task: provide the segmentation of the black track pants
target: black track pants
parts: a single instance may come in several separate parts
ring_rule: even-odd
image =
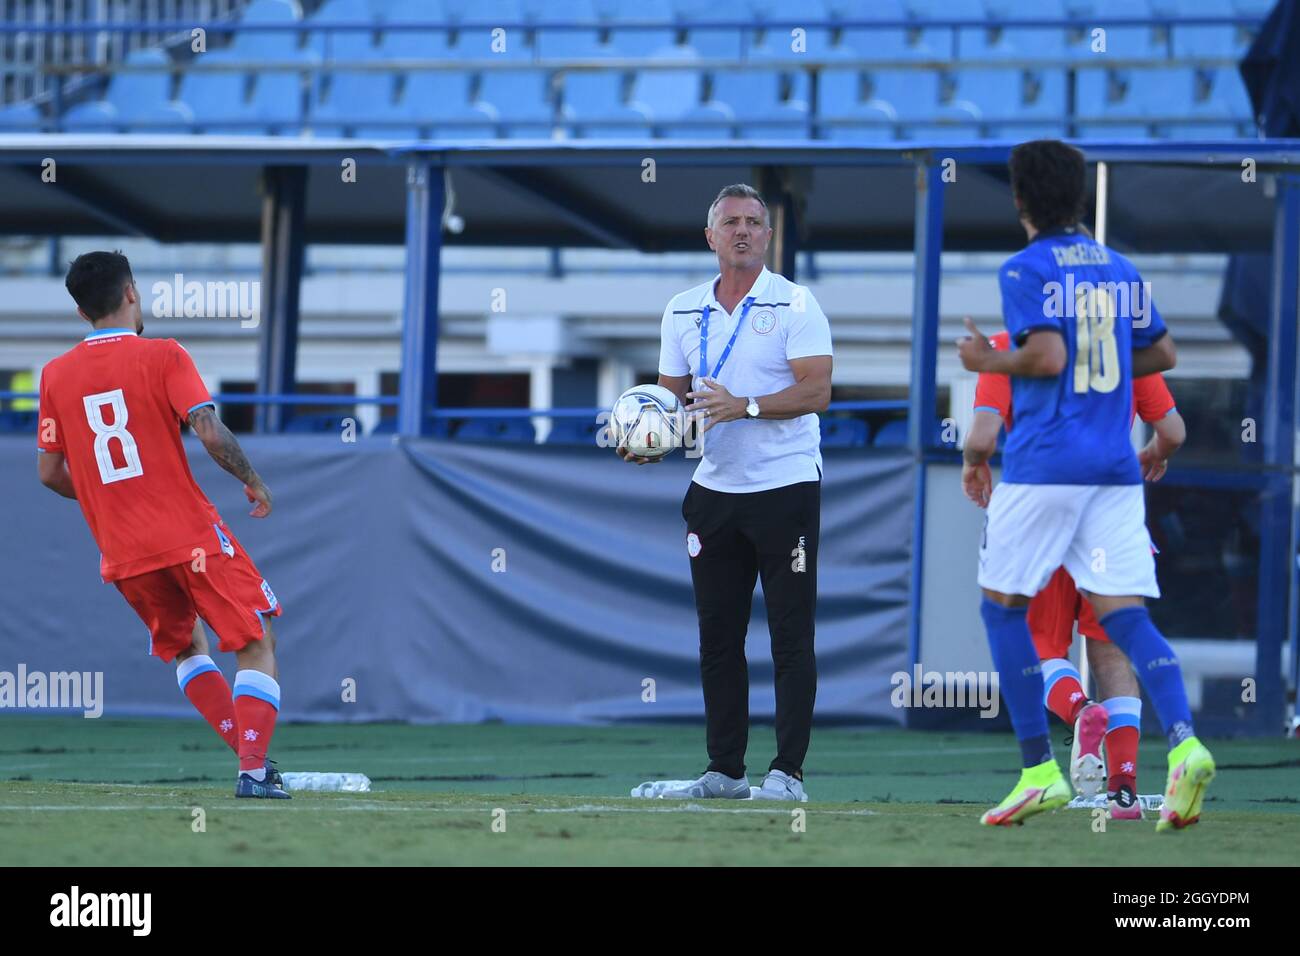
[[[816,690],[814,642],[816,595],[816,564],[820,518],[820,481],[809,481],[755,493],[721,493],[692,482],[683,504],[700,633],[700,661],[706,713],[709,768],[737,778],[744,773],[748,730],[749,686],[745,642],[756,580],[761,578],[768,616],[775,681],[777,755],[769,768],[800,775],[809,743]]]

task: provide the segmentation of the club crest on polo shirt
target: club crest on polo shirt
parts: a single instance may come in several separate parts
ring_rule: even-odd
[[[765,309],[757,312],[751,317],[751,325],[754,331],[759,334],[767,334],[775,328],[776,324],[776,317],[774,312],[770,310]]]
[[[702,547],[699,536],[696,533],[692,532],[687,534],[687,545],[688,555],[693,558],[697,556],[701,553]]]

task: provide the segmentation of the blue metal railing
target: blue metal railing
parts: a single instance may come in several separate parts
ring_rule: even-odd
[[[212,399],[219,404],[244,405],[311,405],[322,406],[375,405],[383,407],[396,407],[399,402],[398,396],[377,395],[228,393],[220,392],[212,395]],[[594,421],[602,414],[608,414],[608,409],[584,406],[542,409],[509,407],[494,408],[486,407],[437,407],[428,412],[431,419],[549,418],[588,418]],[[884,399],[831,402],[826,412],[862,412],[907,411],[908,401]],[[16,399],[35,400],[40,397],[35,391],[0,391],[0,403]]]

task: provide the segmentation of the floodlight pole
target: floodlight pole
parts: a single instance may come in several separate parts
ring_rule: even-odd
[[[307,170],[305,166],[268,166],[263,171],[263,197],[261,233],[262,259],[259,326],[258,391],[263,394],[290,394],[296,391],[296,366],[300,313],[300,291],[305,255],[304,222]],[[256,405],[255,426],[257,432],[280,432],[289,415],[289,406],[272,403]]]
[[[773,230],[773,238],[768,251],[767,268],[793,281],[797,281],[798,227],[797,220],[797,202],[789,169],[775,167],[760,167],[757,172],[758,189],[768,203],[770,224]]]
[[[915,477],[909,632],[909,655],[912,663],[919,663],[921,652],[921,626],[924,565],[923,554],[926,502],[926,465],[924,453],[936,423],[936,391],[940,280],[944,203],[942,168],[934,156],[927,156],[916,165],[916,193],[914,219],[914,270],[911,359],[908,418],[908,446],[914,457]]]
[[[1109,184],[1108,164],[1100,160],[1096,165],[1096,177],[1094,223],[1094,238],[1097,243],[1105,246],[1107,234],[1107,219]],[[1087,640],[1080,634],[1081,640],[1079,656],[1079,671],[1085,696],[1093,697],[1090,685],[1090,664],[1087,653]]]
[[[398,420],[398,433],[411,438],[432,433],[432,414],[436,400],[436,368],[439,320],[438,306],[442,219],[445,195],[445,180],[443,168],[419,159],[408,165],[405,249],[406,257]]]
[[[1260,551],[1255,677],[1256,701],[1253,708],[1261,734],[1275,734],[1281,729],[1283,709],[1282,650],[1284,639],[1291,645],[1293,681],[1297,664],[1297,554],[1300,543],[1297,506],[1296,439],[1298,401],[1297,390],[1297,316],[1300,305],[1300,174],[1278,174],[1275,204],[1273,255],[1273,287],[1271,291],[1264,422],[1260,423],[1266,486],[1261,496]]]

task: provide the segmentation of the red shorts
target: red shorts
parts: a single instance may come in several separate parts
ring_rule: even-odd
[[[1032,598],[1028,610],[1028,624],[1036,649],[1041,660],[1067,657],[1073,640],[1073,626],[1077,619],[1081,635],[1108,643],[1108,637],[1096,618],[1090,602],[1077,591],[1074,581],[1064,567],[1059,567],[1042,590]]]
[[[215,529],[216,548],[188,563],[171,566],[113,582],[151,632],[151,653],[168,662],[191,646],[196,616],[201,618],[216,632],[221,651],[234,652],[263,637],[263,617],[280,616],[281,606],[249,556],[225,526]]]

